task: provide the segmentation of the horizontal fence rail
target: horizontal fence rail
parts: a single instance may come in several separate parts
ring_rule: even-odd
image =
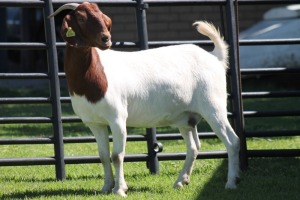
[[[187,1],[181,0],[145,0],[144,2],[152,6],[182,6],[187,5],[185,6],[192,5],[225,5],[227,1],[225,0],[191,0]],[[0,7],[25,7],[40,8],[44,8],[45,4],[44,1],[38,0],[28,0],[24,1],[20,0],[2,0]],[[300,2],[297,0],[238,0],[238,5],[259,5],[264,4],[262,5],[275,4],[294,4]],[[135,1],[127,0],[89,0],[89,2],[98,3],[105,6],[112,6],[110,7],[117,6],[136,6],[137,3]],[[53,0],[52,2],[55,7],[61,6],[62,4],[71,3],[67,0]],[[79,3],[84,2],[81,0],[71,0],[75,3]]]
[[[56,154],[61,154],[62,149],[55,147],[55,156],[39,158],[0,158],[0,166],[54,165],[74,164],[89,163],[100,163],[99,156],[75,156],[69,157],[62,155],[56,157]],[[53,137],[43,138],[26,138],[0,139],[0,145],[52,144],[57,146],[57,140],[60,140],[61,144],[86,143],[96,142],[94,137],[59,137],[55,135]],[[228,3],[235,1],[223,0],[194,0],[190,1],[174,0],[144,0],[143,11],[148,7],[172,6],[209,5],[223,6],[227,8],[226,15],[228,21],[235,19],[233,11],[228,8]],[[142,48],[145,42],[147,47],[152,48],[169,45],[189,44],[191,43],[203,46],[212,46],[213,42],[206,40],[168,41],[149,41],[139,37],[139,41],[121,41],[113,42],[113,48]],[[0,124],[29,123],[39,124],[40,123],[58,123],[57,126],[61,126],[61,123],[77,123],[82,121],[78,117],[74,116],[49,116],[45,117],[0,117]],[[0,42],[0,50],[26,50],[49,51],[49,47],[60,49],[65,47],[65,42],[55,42],[55,38],[50,38],[50,41],[44,42],[16,42],[12,43],[4,42]],[[1,0],[0,7],[42,8],[50,11],[52,6],[56,8],[71,1],[67,0],[55,0],[51,1],[33,0]],[[58,73],[54,74],[49,71],[48,73],[0,73],[0,82],[7,79],[22,80],[41,79],[48,80],[53,87],[57,87],[57,83],[53,78],[65,79],[65,73]],[[0,98],[0,104],[51,104],[53,107],[53,101],[57,99],[59,103],[70,103],[70,97],[60,97],[55,98],[51,97],[6,97]],[[229,100],[234,100],[235,95],[242,99],[259,98],[287,98],[300,97],[300,91],[284,91],[276,92],[264,91],[262,92],[241,92],[241,94],[235,94],[230,91]],[[238,70],[238,76],[267,75],[279,75],[300,74],[300,69],[280,68],[258,68],[256,69],[244,69]],[[291,157],[300,156],[300,149],[259,150],[246,150],[247,157]],[[288,39],[281,39],[237,40],[237,45],[249,46],[266,45],[300,45],[300,38]],[[282,111],[245,111],[241,110],[242,118],[296,116],[300,117],[300,110]],[[296,136],[300,136],[300,130],[262,131],[250,131],[244,130],[242,134],[246,137],[265,137]],[[238,0],[238,5],[260,5],[275,4],[277,5],[299,3],[299,0]],[[118,6],[122,7],[125,6],[135,7],[140,6],[137,1],[127,0],[89,0],[92,2],[111,7]],[[177,160],[185,160],[186,153],[159,153],[155,155],[158,161]],[[150,152],[142,154],[131,154],[125,156],[125,162],[150,162],[151,158]],[[214,158],[227,158],[227,151],[212,151],[210,152],[200,152],[197,157],[198,159],[203,158],[207,159]],[[181,135],[177,133],[158,133],[154,135],[156,140],[175,140],[182,139]],[[147,135],[128,135],[127,141],[131,142],[138,141],[143,141],[148,142],[149,139]],[[215,134],[211,132],[197,133],[200,139],[216,138]],[[57,179],[65,179],[64,166],[60,166],[57,169]],[[232,119],[237,117],[239,111],[233,111],[228,113],[228,117]],[[46,28],[55,29],[49,24],[45,24]],[[72,0],[72,2],[81,3],[83,0]],[[59,89],[52,88],[51,93],[55,92]],[[230,70],[229,76],[236,76]],[[238,82],[239,77],[233,77],[234,80]],[[236,60],[232,66],[238,65]],[[238,49],[233,49],[236,54]],[[141,19],[137,16],[137,21]],[[235,30],[230,34],[235,34]]]
[[[54,157],[43,157],[41,158],[7,158],[1,159],[0,166],[17,166],[38,165],[54,165],[56,161]],[[67,164],[78,164],[97,163],[101,163],[99,156],[74,156],[70,157],[65,157],[63,161]],[[225,151],[214,151],[210,152],[202,152],[198,153],[197,158],[198,159],[210,159],[223,158],[227,158],[227,152]],[[185,160],[186,154],[184,153],[163,153],[157,155],[159,161],[181,160]],[[144,154],[129,154],[125,155],[124,160],[126,162],[146,162],[150,159],[147,153]]]
[[[246,46],[267,45],[296,45],[300,44],[300,38],[297,38],[293,39],[255,39],[239,40],[239,44],[242,46]],[[11,50],[44,50],[48,47],[46,43],[29,42],[13,42],[15,43],[0,42],[0,49]],[[149,41],[148,44],[150,48],[152,48],[171,45],[190,44],[194,44],[204,46],[211,46],[214,44],[210,41],[196,40],[186,40],[184,41]],[[113,42],[112,44],[112,48],[138,48],[139,46],[139,42],[119,41],[117,42]],[[56,44],[57,48],[65,48],[66,44],[67,43],[61,42],[57,42]]]
[[[41,158],[7,158],[1,159],[0,166],[18,166],[39,165],[55,165],[56,161],[54,157],[43,157]],[[248,156],[251,157],[295,157],[299,156],[300,150],[298,149],[279,149],[275,150],[248,150]],[[65,164],[80,164],[97,163],[101,163],[99,156],[74,156],[70,157],[65,157],[64,160]],[[199,152],[196,159],[212,159],[227,158],[227,151],[212,151],[210,152]],[[186,153],[158,153],[157,156],[159,161],[182,160],[184,160],[186,156]],[[148,154],[127,154],[124,158],[124,162],[147,162],[149,158],[148,159]]]

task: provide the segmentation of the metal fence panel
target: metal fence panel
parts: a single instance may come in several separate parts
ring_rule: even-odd
[[[300,135],[300,130],[286,131],[249,131],[245,130],[244,117],[253,117],[296,116],[300,116],[300,111],[270,111],[266,112],[250,111],[243,111],[243,98],[261,98],[300,97],[300,91],[278,92],[241,92],[241,75],[274,74],[289,74],[300,73],[300,69],[287,69],[283,68],[269,69],[239,69],[238,52],[239,45],[263,45],[300,44],[300,39],[279,39],[257,40],[244,40],[238,41],[238,29],[237,27],[238,5],[261,4],[286,4],[299,3],[295,0],[241,0],[237,1],[231,0],[194,0],[190,1],[174,0],[138,0],[134,1],[124,0],[91,0],[90,2],[100,3],[105,6],[130,6],[136,8],[136,12],[139,40],[138,42],[113,42],[114,47],[147,49],[149,47],[154,47],[187,43],[192,43],[200,45],[209,46],[213,45],[211,41],[148,41],[147,32],[146,13],[148,5],[153,6],[175,6],[198,5],[212,5],[226,7],[226,20],[228,36],[227,40],[230,45],[230,81],[231,89],[229,97],[232,103],[232,111],[228,115],[233,121],[233,125],[235,130],[241,139],[241,149],[240,156],[242,169],[246,169],[248,157],[300,156],[300,149],[278,150],[247,150],[246,137],[254,137],[293,136]],[[58,72],[56,49],[65,47],[65,43],[60,42],[56,43],[54,31],[54,24],[53,19],[47,19],[47,17],[53,10],[53,6],[57,7],[70,1],[64,0],[47,0],[43,1],[37,0],[1,0],[0,7],[12,6],[15,7],[38,8],[43,8],[46,37],[46,43],[29,42],[11,43],[6,42],[0,43],[0,49],[9,50],[30,50],[47,51],[48,61],[48,73],[0,73],[0,79],[45,79],[50,81],[50,97],[0,98],[0,104],[33,104],[38,103],[51,104],[52,112],[52,117],[0,117],[0,124],[19,123],[51,123],[54,131],[53,136],[48,138],[26,138],[0,139],[0,145],[45,144],[54,144],[55,156],[42,158],[0,158],[0,166],[51,165],[56,165],[56,177],[59,179],[65,179],[65,164],[94,163],[100,162],[99,156],[84,156],[64,157],[64,143],[78,143],[95,142],[95,137],[63,137],[62,123],[66,123],[81,122],[78,117],[61,116],[61,103],[70,103],[70,97],[61,97],[60,93],[59,80],[65,78],[65,74]],[[185,153],[158,153],[154,149],[158,144],[157,140],[174,140],[183,138],[178,133],[156,134],[154,129],[147,129],[146,135],[128,135],[127,141],[147,141],[148,149],[148,154],[134,154],[125,156],[125,162],[147,162],[151,173],[159,173],[159,168],[158,161],[173,160],[180,160],[185,159]],[[214,151],[212,152],[203,152],[199,153],[197,158],[226,158],[228,154],[224,151]],[[200,133],[199,138],[216,138],[214,133]],[[74,0],[73,2],[81,3],[81,0]]]

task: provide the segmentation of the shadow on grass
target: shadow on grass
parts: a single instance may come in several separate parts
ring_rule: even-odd
[[[99,191],[92,190],[86,189],[47,189],[49,190],[37,191],[30,191],[11,193],[13,194],[2,195],[2,198],[5,199],[26,199],[48,197],[52,197],[54,198],[60,196],[75,196],[79,198],[81,196],[92,196],[101,195]]]
[[[1,181],[6,182],[15,182],[36,183],[43,183],[58,182],[62,182],[54,178],[32,178],[16,177],[10,176],[8,177],[4,177],[0,178]],[[74,176],[68,176],[67,175],[66,180],[71,181],[87,180],[91,180],[95,179],[96,180],[100,180],[104,179],[104,177],[100,175],[82,175],[80,176],[72,177]]]
[[[48,184],[60,184],[64,183],[54,178],[41,178],[43,179],[35,178],[10,177],[8,178],[2,178],[2,181],[9,182],[32,184],[32,183],[40,185],[43,189],[42,190],[33,188],[29,190],[21,191],[17,191],[7,194],[0,195],[1,200],[2,199],[28,199],[37,198],[50,197],[54,199],[56,198],[54,197],[65,197],[66,199],[70,197],[75,196],[79,198],[82,196],[83,197],[89,197],[93,196],[100,195],[100,190],[89,189],[85,188],[75,188],[77,187],[71,188],[65,187],[62,185],[61,188],[51,188],[53,187],[46,188],[41,185]],[[89,176],[82,176],[74,177],[68,176],[67,179],[68,181],[72,181],[72,180],[76,181],[85,180],[101,179],[104,177],[97,175],[91,175]]]
[[[30,183],[34,182],[39,183],[43,183],[54,182],[58,180],[54,178],[35,179],[37,178],[28,178],[12,177],[2,177],[1,179],[0,177],[1,182],[21,182]]]
[[[255,199],[274,200],[289,199],[293,200],[299,199],[300,169],[299,171],[300,162],[300,158],[257,158],[249,160],[249,169],[241,174],[241,182],[236,190],[225,190],[225,183],[224,178],[227,172],[221,169],[227,168],[227,160],[225,160],[215,172],[213,176],[199,193],[196,197],[196,199],[213,199],[232,200],[236,199],[241,200],[251,200]]]
[[[71,199],[75,198],[76,199],[81,199],[96,197],[98,200],[105,196],[110,195],[114,196],[114,194],[101,194],[100,189],[86,188],[78,188],[76,187],[70,188],[67,183],[66,186],[61,186],[61,188],[52,188],[50,187],[45,189],[45,186],[42,186],[43,190],[33,188],[29,190],[21,191],[16,191],[9,194],[1,194],[0,190],[0,199],[24,199],[41,198],[49,197],[52,199],[58,198]],[[32,178],[17,178],[11,177],[9,178],[2,178],[1,182],[2,181],[11,182],[24,182],[29,184],[34,182],[36,184],[45,184],[50,183],[59,184],[64,183],[53,178],[38,179]],[[129,186],[129,190],[131,194],[136,193],[144,192],[148,192],[160,194],[161,191],[147,186],[137,187]],[[102,180],[104,177],[100,175],[90,175],[86,176],[80,176],[74,177],[68,176],[67,179],[69,181],[74,181],[87,180],[91,181],[96,180]],[[112,199],[119,199],[116,196]]]
[[[56,198],[54,197],[65,197],[66,199],[71,198],[72,200],[72,197],[76,199],[85,198],[96,197],[101,200],[101,196],[111,195],[115,195],[113,194],[101,194],[99,190],[85,189],[47,189],[49,190],[37,191],[33,191],[17,192],[12,194],[2,195],[2,199],[28,199],[37,198],[50,197],[54,199]],[[146,187],[141,187],[143,188],[129,188],[130,192],[130,193],[141,192],[149,192],[153,193],[153,192],[150,188]],[[160,193],[158,192],[157,192],[155,193]],[[115,198],[118,199],[118,197]]]

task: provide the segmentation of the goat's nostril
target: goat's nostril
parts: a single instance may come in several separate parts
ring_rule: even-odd
[[[105,43],[109,41],[109,37],[108,36],[104,36],[100,39],[103,40],[101,41]]]

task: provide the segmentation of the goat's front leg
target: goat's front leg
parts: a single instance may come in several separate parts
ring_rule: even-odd
[[[109,143],[109,134],[106,126],[89,125],[90,130],[92,131],[95,137],[97,142],[100,159],[104,169],[104,177],[105,175],[104,181],[104,185],[101,190],[101,193],[106,194],[111,193],[114,186],[114,179],[110,160]]]
[[[113,137],[113,144],[112,161],[115,168],[116,177],[115,182],[115,186],[113,189],[113,193],[117,194],[121,196],[126,197],[126,193],[128,189],[127,185],[124,178],[124,173],[123,164],[125,153],[125,149],[127,133],[126,128],[126,122],[122,120],[110,126],[111,128],[112,133]]]
[[[187,153],[184,165],[182,170],[178,178],[174,184],[174,188],[180,188],[188,184],[190,180],[190,176],[192,172],[194,162],[198,154],[198,146],[200,149],[200,144],[196,144],[196,142],[199,142],[199,140],[195,141],[193,131],[196,131],[196,129],[192,130],[189,130],[185,128],[181,128],[180,131],[186,143]]]

